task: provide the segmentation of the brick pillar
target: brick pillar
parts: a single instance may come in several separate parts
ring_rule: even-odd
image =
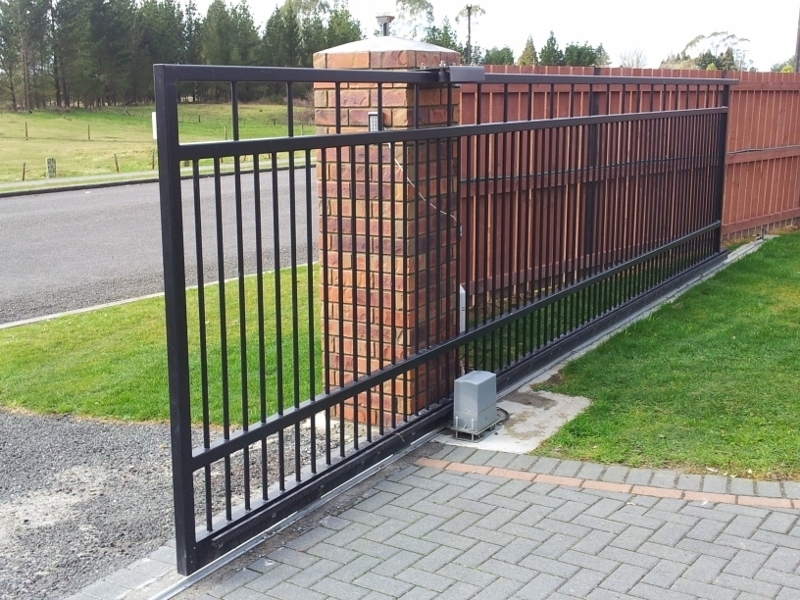
[[[328,149],[324,160],[318,160],[317,178],[320,203],[320,250],[327,289],[327,372],[322,375],[333,389],[428,347],[444,341],[458,333],[458,288],[455,264],[458,248],[458,225],[453,217],[458,203],[457,144],[438,139],[427,144],[396,145],[393,153],[388,145],[350,148],[341,148],[339,166],[336,149]],[[314,54],[314,68],[408,70],[460,63],[459,54],[437,46],[391,37],[381,37],[349,44]],[[365,423],[369,406],[371,423],[377,423],[379,403],[383,403],[384,421],[413,412],[450,393],[458,366],[454,355],[448,355],[412,371],[382,389],[357,397],[358,422]],[[413,86],[402,84],[382,85],[382,117],[385,130],[412,129],[417,114],[420,128],[448,125],[448,109],[453,124],[458,124],[460,97],[455,89],[449,106],[446,85],[425,86],[416,95]],[[338,99],[335,84],[315,84],[315,111],[318,133],[335,133],[338,109],[342,133],[367,131],[370,112],[378,112],[377,85],[357,82],[357,72],[352,83],[340,84]],[[382,203],[378,191],[378,155],[382,163]],[[352,420],[357,406],[351,402],[345,406],[345,416]],[[381,230],[384,234],[382,252],[378,248]]]

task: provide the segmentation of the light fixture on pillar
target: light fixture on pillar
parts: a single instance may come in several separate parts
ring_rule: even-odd
[[[384,15],[379,15],[376,17],[378,22],[381,33],[383,37],[389,36],[389,24],[394,20],[394,16],[386,14]]]

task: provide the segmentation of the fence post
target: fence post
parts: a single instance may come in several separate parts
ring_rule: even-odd
[[[324,149],[317,157],[317,180],[320,203],[320,251],[323,293],[324,378],[326,389],[340,386],[454,336],[458,331],[457,228],[454,224],[458,198],[458,173],[457,144],[444,138],[427,144],[413,142]],[[353,80],[345,84],[315,83],[315,114],[318,133],[366,132],[371,128],[398,130],[450,125],[459,121],[460,98],[457,90],[448,90],[447,84],[417,86],[410,84],[382,84],[359,82],[355,70]],[[451,393],[457,365],[453,354],[422,366],[372,392],[363,394],[343,407],[345,418],[364,423],[368,413],[372,423],[393,424]],[[461,63],[459,55],[448,49],[404,39],[384,37],[352,43],[314,54],[314,68],[376,70],[410,70]]]

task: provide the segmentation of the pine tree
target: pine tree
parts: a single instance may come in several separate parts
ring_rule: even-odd
[[[539,59],[534,45],[532,36],[528,36],[524,49],[518,60],[518,65],[523,66],[535,66],[539,64]]]
[[[539,64],[545,66],[558,66],[564,64],[564,54],[559,47],[553,32],[551,31],[546,43],[541,49],[539,53]]]

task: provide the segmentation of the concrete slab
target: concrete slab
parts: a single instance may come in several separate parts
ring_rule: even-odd
[[[457,439],[452,431],[446,430],[434,440],[446,444],[470,447],[481,450],[522,454],[531,452],[567,422],[574,418],[589,406],[590,400],[584,397],[574,397],[546,391],[534,391],[529,383],[508,394],[498,401],[498,408],[508,412],[509,418],[494,430],[474,441],[461,433]]]

